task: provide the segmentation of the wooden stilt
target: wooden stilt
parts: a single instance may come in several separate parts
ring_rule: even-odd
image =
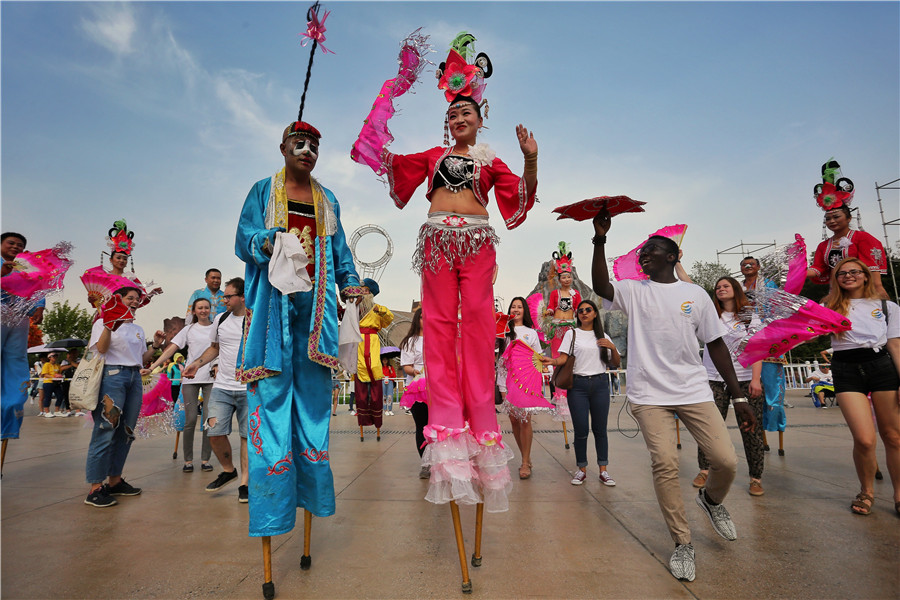
[[[301,558],[300,565],[302,570],[307,570],[311,567],[310,544],[312,516],[310,511],[304,509],[304,552]]]
[[[676,414],[675,420],[676,432],[677,445],[677,449],[681,449],[682,447],[681,441],[680,438],[680,423],[678,418]]]
[[[275,594],[274,584],[272,580],[271,549],[271,537],[269,536],[262,537],[264,572],[263,595],[266,600],[271,600],[274,598]]]
[[[764,446],[764,451],[768,452],[770,449],[768,444],[766,432],[764,431],[761,433],[763,434]]]
[[[567,425],[565,421],[563,421],[562,424],[562,429],[564,436],[565,449],[570,449],[570,446],[567,433]]]
[[[376,441],[380,441],[381,437],[380,432],[380,428],[377,427],[376,430]]]
[[[476,509],[476,519],[475,542],[474,552],[471,559],[471,563],[473,567],[480,567],[482,563],[481,551],[482,529],[483,523],[484,503],[478,503]]]
[[[784,432],[780,431],[779,432],[779,447],[778,454],[779,456],[783,456],[785,455],[783,443],[783,438]]]
[[[0,447],[0,476],[2,476],[2,469],[5,462],[5,456],[7,449],[8,439],[2,439],[2,447]]]
[[[175,448],[172,457],[173,460],[177,459],[179,442],[180,436],[181,431],[177,431],[176,433]]]
[[[360,432],[360,441],[362,442],[364,441],[364,437],[363,426],[361,425],[359,426]]]
[[[451,501],[450,505],[460,562],[462,578],[462,593],[472,593],[472,586],[468,572],[468,568],[460,519],[459,508],[455,501]]]

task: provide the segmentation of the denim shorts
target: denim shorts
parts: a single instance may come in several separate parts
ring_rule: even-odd
[[[853,392],[865,394],[882,391],[896,391],[900,385],[900,377],[890,355],[884,350],[879,357],[869,361],[859,363],[840,361],[835,357],[832,361],[832,370],[834,377],[834,385],[835,393]]]
[[[239,437],[247,438],[248,415],[247,390],[229,390],[213,387],[208,402],[207,413],[207,424],[213,419],[217,420],[214,426],[207,427],[207,436],[217,436],[228,435],[232,433],[232,416],[237,416]]]

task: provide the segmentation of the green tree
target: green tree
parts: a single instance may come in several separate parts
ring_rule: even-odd
[[[91,332],[92,322],[92,316],[90,312],[79,305],[70,306],[67,299],[64,303],[54,302],[52,308],[45,312],[42,327],[47,342],[68,338],[77,338],[88,340]]]
[[[713,293],[716,281],[721,277],[730,275],[731,273],[727,267],[719,263],[697,261],[693,265],[690,274],[690,276],[694,283],[704,288],[708,293]]]

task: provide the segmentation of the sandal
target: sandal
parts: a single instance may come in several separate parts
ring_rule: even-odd
[[[520,479],[529,479],[532,473],[531,468],[531,463],[524,463],[519,470],[519,475]]]
[[[864,516],[870,514],[874,503],[874,499],[871,495],[860,492],[851,504],[851,509],[854,514],[862,515]]]

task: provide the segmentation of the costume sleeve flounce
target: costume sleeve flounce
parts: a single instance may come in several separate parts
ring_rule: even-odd
[[[529,210],[534,206],[537,189],[527,190],[524,179],[512,173],[506,164],[500,158],[495,158],[492,165],[494,190],[498,206],[507,229],[511,230],[519,226],[525,219]]]
[[[424,57],[433,50],[428,42],[428,36],[422,34],[418,28],[400,43],[401,49],[398,57],[399,69],[397,76],[384,82],[351,152],[351,158],[355,161],[369,166],[379,175],[383,175],[387,172],[386,155],[386,148],[394,139],[387,126],[387,122],[395,113],[393,100],[407,92],[415,83],[428,62]]]

